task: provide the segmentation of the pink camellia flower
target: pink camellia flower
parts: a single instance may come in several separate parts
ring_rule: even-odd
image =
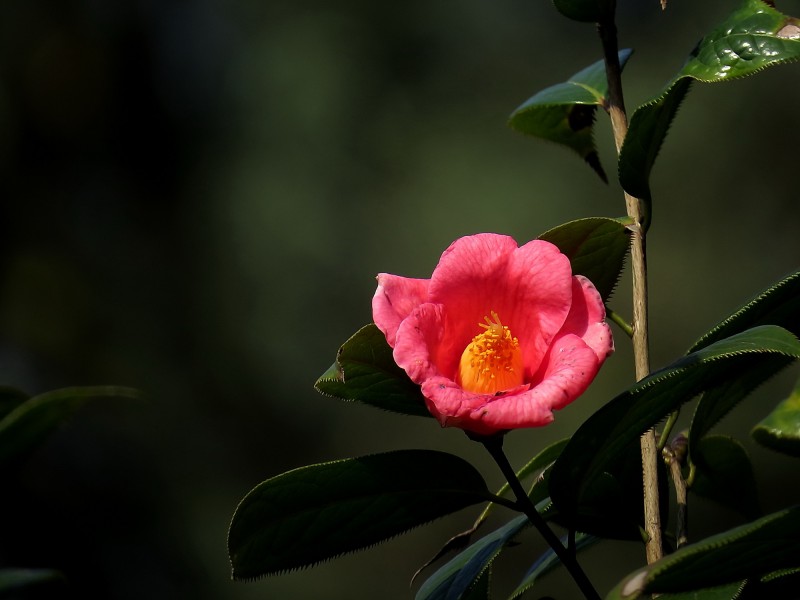
[[[480,234],[457,239],[443,254],[430,279],[413,279],[381,273],[372,303],[373,318],[392,348],[395,361],[422,390],[428,409],[442,426],[454,426],[479,435],[488,435],[510,429],[543,426],[553,421],[552,411],[570,404],[587,388],[614,347],[602,300],[592,283],[583,276],[573,276],[569,259],[550,243],[536,240],[519,247],[511,237],[494,234]]]

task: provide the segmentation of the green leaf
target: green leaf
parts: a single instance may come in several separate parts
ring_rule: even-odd
[[[526,516],[522,515],[517,517],[505,525],[474,543],[445,564],[430,577],[420,588],[414,600],[457,600],[463,597],[485,571],[505,546],[523,529],[530,525]]]
[[[566,81],[547,88],[537,93],[521,105],[511,114],[508,124],[514,130],[569,147],[588,163],[603,180],[607,179],[599,160],[593,137],[593,125],[596,111],[598,106],[604,105],[608,89],[606,79],[604,61],[601,60],[575,74]],[[629,48],[619,52],[620,67],[624,66],[632,52]]]
[[[761,0],[746,0],[721,24],[700,41],[683,67],[656,98],[639,107],[631,116],[629,129],[619,156],[619,175],[621,184],[628,193],[649,203],[650,198],[649,175],[670,125],[692,81],[711,82],[725,81],[750,75],[770,66],[786,63],[800,58],[800,21],[782,14]]]
[[[776,326],[761,326],[724,339],[681,358],[669,366],[646,377],[612,400],[591,416],[576,432],[551,470],[549,485],[555,507],[577,530],[596,533],[579,522],[584,518],[591,524],[602,524],[603,514],[597,512],[613,494],[608,488],[626,457],[637,456],[640,435],[678,407],[702,392],[724,384],[734,373],[743,372],[770,357],[800,357],[800,342],[786,330]],[[626,485],[624,480],[613,485]]]
[[[558,11],[570,19],[582,22],[589,22],[596,23],[604,19],[609,13],[613,14],[613,3],[606,0],[554,0],[554,4]]]
[[[61,589],[65,582],[62,574],[58,571],[47,569],[31,569],[9,568],[0,570],[0,598],[6,598],[20,600],[27,598],[42,598],[45,590],[49,593],[55,594],[57,588]],[[49,597],[58,597],[54,595]]]
[[[753,519],[761,515],[758,499],[756,480],[750,460],[744,447],[735,439],[725,436],[710,436],[700,440],[692,455],[696,468],[695,478],[690,490],[698,495],[715,501],[740,513],[748,519]]]
[[[141,392],[130,388],[110,386],[67,388],[44,393],[19,403],[0,420],[0,466],[14,460],[19,460],[40,445],[61,424],[88,403],[102,399],[123,398],[138,398]]]
[[[798,380],[797,385],[789,397],[784,400],[752,430],[752,435],[755,440],[764,446],[791,456],[800,457],[800,380]]]
[[[227,538],[234,579],[248,579],[304,567],[381,542],[413,528],[471,505],[492,499],[482,478],[468,462],[440,451],[404,450],[307,466],[282,474],[263,482],[246,495],[236,510]]]
[[[315,389],[320,393],[348,401],[356,401],[388,411],[417,416],[431,416],[425,405],[420,389],[394,361],[391,348],[388,344],[384,335],[374,324],[369,324],[359,330],[339,349],[335,364],[319,378],[315,384]]]
[[[779,569],[796,567],[800,562],[800,506],[795,506],[684,547],[662,559],[629,575],[606,597],[610,600],[631,600],[644,594],[685,592],[740,582],[744,578],[759,577]]]
[[[30,397],[28,395],[14,388],[4,386],[0,386],[0,420]]]
[[[664,594],[658,596],[659,600],[738,600],[746,582],[740,581],[719,586],[686,592],[673,594]]]
[[[550,242],[557,246],[570,260],[574,274],[586,276],[597,288],[604,302],[611,296],[621,273],[630,247],[631,232],[622,221],[610,218],[594,217],[576,220],[563,224],[540,235],[538,239]]]
[[[796,271],[769,287],[706,333],[690,348],[689,353],[698,350],[716,341],[756,326],[769,324],[778,325],[790,331],[796,336],[800,337],[800,271]]]
[[[509,598],[512,600],[520,597],[532,588],[537,581],[563,564],[552,549],[548,549],[532,566],[524,576],[522,581],[514,591]],[[575,537],[575,551],[579,552],[600,541],[600,538],[582,533],[577,533]],[[566,547],[566,541],[562,540],[562,541]]]

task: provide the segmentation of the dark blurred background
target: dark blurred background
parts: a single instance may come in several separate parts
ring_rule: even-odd
[[[73,597],[233,599],[268,598],[408,598],[412,572],[449,536],[469,526],[475,513],[468,511],[373,549],[297,573],[249,583],[230,582],[225,533],[236,504],[249,489],[267,477],[312,462],[408,447],[444,449],[474,461],[493,487],[501,483],[495,468],[460,431],[442,430],[431,420],[392,415],[318,396],[311,387],[347,336],[371,319],[370,301],[378,271],[426,278],[451,240],[478,231],[506,232],[523,242],[566,220],[625,212],[618,184],[607,186],[566,150],[513,133],[504,124],[511,111],[538,90],[562,80],[601,57],[593,26],[566,21],[548,2],[448,0],[433,2],[298,1],[6,0],[0,5],[0,383],[36,393],[64,386],[108,383],[138,387],[147,398],[93,404],[70,421],[2,487],[0,562],[5,566],[53,567],[65,571]],[[791,64],[736,83],[694,86],[674,125],[653,175],[655,210],[650,242],[653,367],[664,366],[716,322],[797,265],[800,252],[797,184],[800,66]],[[672,1],[663,14],[655,1],[627,0],[619,6],[621,46],[637,48],[625,74],[629,108],[653,96],[678,68],[697,40],[737,4]],[[562,412],[550,428],[510,433],[507,448],[515,465],[563,436],[633,379],[629,343],[617,333],[618,351],[585,397]],[[747,443],[756,464],[766,510],[798,501],[797,464]],[[742,436],[789,391],[797,368],[772,381],[716,429]],[[602,592],[644,559],[636,544],[606,544],[589,558]],[[542,545],[529,534],[500,567],[494,583],[507,591]],[[696,502],[695,536],[711,523],[738,524],[739,517]],[[596,137],[607,172],[614,173],[611,135],[605,115],[599,115]],[[629,314],[627,273],[611,305]],[[554,594],[566,583],[556,576],[541,589]],[[778,5],[786,13],[800,14],[797,1]]]

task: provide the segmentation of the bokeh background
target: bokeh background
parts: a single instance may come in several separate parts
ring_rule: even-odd
[[[478,231],[506,232],[522,242],[575,217],[624,213],[619,185],[606,186],[569,151],[509,131],[506,116],[529,96],[601,58],[593,27],[564,20],[548,2],[455,0],[378,3],[355,0],[186,1],[6,0],[0,4],[0,383],[36,393],[64,386],[108,383],[138,387],[147,398],[94,404],[71,420],[17,472],[4,477],[0,539],[1,565],[60,568],[68,576],[71,596],[129,599],[409,598],[409,577],[447,538],[471,524],[470,510],[372,549],[304,571],[248,583],[230,582],[226,530],[237,501],[259,481],[294,467],[341,457],[412,447],[444,449],[474,461],[492,485],[501,484],[495,468],[460,431],[442,430],[431,420],[392,415],[318,396],[311,387],[347,336],[371,319],[370,300],[378,271],[426,278],[451,240]],[[800,67],[790,64],[738,82],[694,87],[673,127],[652,178],[656,210],[649,240],[654,368],[668,363],[713,324],[796,266],[800,257],[797,132],[800,127]],[[702,4],[671,0],[666,13],[653,1],[627,0],[619,6],[621,46],[637,49],[625,73],[629,108],[653,96],[678,68],[697,40],[737,4],[731,0]],[[597,407],[632,382],[629,343],[617,333],[618,351],[585,397],[560,413],[553,427],[509,434],[506,448],[518,466],[544,445],[566,436]],[[749,444],[767,510],[799,499],[796,463]],[[717,430],[743,436],[792,386],[796,368],[765,386]],[[636,544],[607,544],[590,554],[590,571],[603,591],[643,560]],[[497,589],[509,589],[542,546],[529,534],[498,568]],[[697,501],[694,536],[716,523],[738,524],[738,516]],[[615,171],[610,129],[601,113],[596,137],[607,172]],[[625,315],[629,310],[627,272],[611,305]],[[569,598],[573,588],[555,575],[541,591]],[[778,6],[791,15],[800,13],[795,0]]]

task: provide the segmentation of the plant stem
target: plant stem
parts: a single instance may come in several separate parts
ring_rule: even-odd
[[[643,226],[645,203],[625,192],[626,211],[634,223],[629,227],[633,233],[631,251],[633,290],[633,334],[632,339],[637,380],[641,380],[650,373],[648,329],[648,308],[645,230]],[[603,48],[608,86],[607,110],[610,116],[617,152],[621,150],[628,128],[623,95],[616,27],[614,19],[615,8],[612,2],[605,19],[597,25]],[[654,562],[663,556],[658,490],[658,454],[655,430],[651,429],[642,436],[641,445],[644,493],[644,507],[645,529],[648,535],[646,550],[648,565]]]
[[[502,448],[503,444],[503,436],[499,435],[481,440],[484,445],[497,464],[507,480],[517,499],[517,508],[524,513],[550,546],[567,569],[587,600],[601,600],[599,595],[577,561],[576,557],[566,549],[557,535],[553,532],[539,513],[525,491],[514,470],[510,464]]]

